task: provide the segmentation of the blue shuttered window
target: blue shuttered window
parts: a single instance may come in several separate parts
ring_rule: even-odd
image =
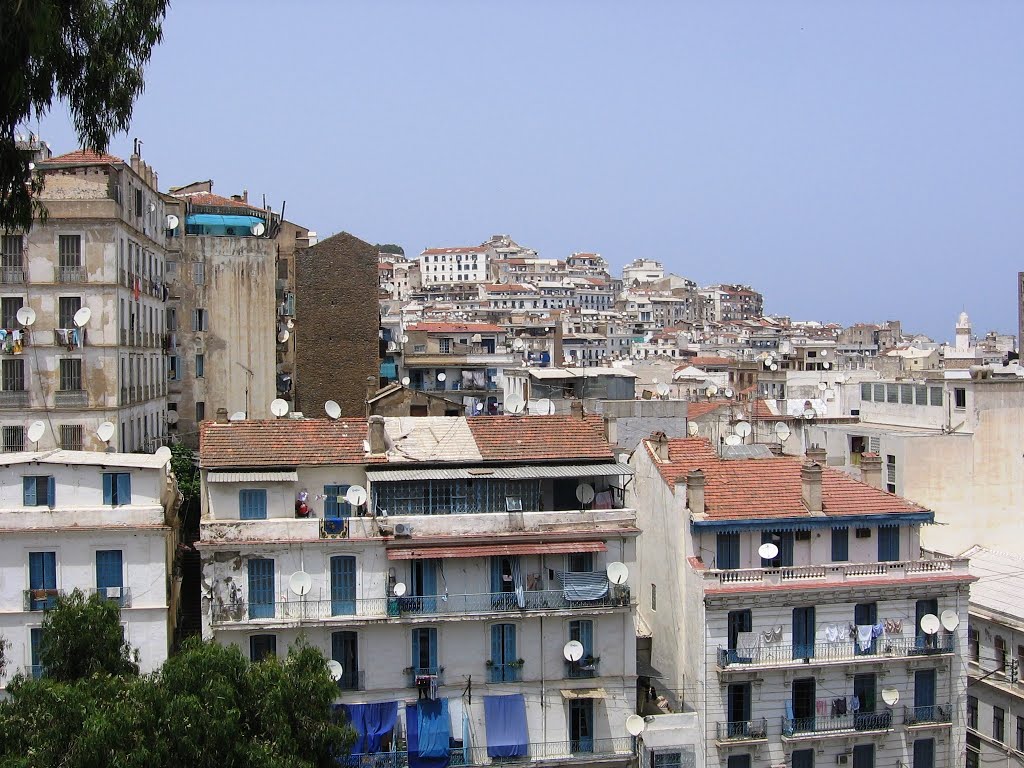
[[[340,631],[332,633],[332,653],[331,658],[342,665],[342,676],[338,682],[339,688],[345,690],[359,690],[358,647],[358,636],[356,632],[348,631]]]
[[[438,674],[437,633],[436,628],[421,628],[412,630],[412,662],[413,674],[425,675],[430,674]]]
[[[832,554],[831,558],[833,562],[844,562],[849,560],[849,527],[832,528]]]
[[[869,625],[873,626],[877,624],[877,603],[866,603],[864,604],[856,604],[854,612],[854,622],[855,626],[864,626]],[[870,645],[862,650],[859,643],[855,645],[855,655],[873,655],[876,651],[877,641],[877,637],[872,637]]]
[[[267,493],[265,489],[244,489],[239,492],[239,518],[243,520],[261,520],[267,518]]]
[[[29,553],[29,587],[31,591],[31,610],[42,610],[52,607],[56,598],[56,553],[51,551]]]
[[[814,768],[814,759],[815,749],[805,749],[803,750],[794,750],[792,754],[792,768]]]
[[[131,477],[129,473],[103,473],[103,484],[104,504],[111,505],[126,505],[131,503]]]
[[[123,559],[121,550],[101,550],[96,552],[96,584],[97,590],[101,596],[107,596],[107,589],[116,588],[118,592],[115,599],[120,599],[120,591],[123,586]],[[115,598],[114,594],[110,594],[110,598]]]
[[[324,492],[325,497],[324,506],[324,517],[350,517],[353,513],[351,505],[345,500],[345,496],[349,489],[349,485],[324,485]]]
[[[874,744],[861,744],[853,746],[853,768],[875,768],[875,763]]]
[[[249,609],[248,614],[250,619],[271,618],[275,617],[274,559],[249,559],[248,564],[248,593]]]
[[[570,750],[574,753],[592,753],[594,746],[593,736],[594,728],[594,720],[593,699],[575,699],[569,701],[569,722]]]
[[[254,635],[250,637],[250,657],[251,661],[256,662],[262,661],[263,659],[275,657],[277,652],[276,645],[276,635],[270,634]]]
[[[718,533],[717,539],[716,567],[719,569],[736,569],[740,567],[740,537],[739,533]]]
[[[55,478],[51,476],[24,476],[23,481],[23,506],[46,506],[51,507],[55,506]]]
[[[915,671],[914,682],[914,696],[915,718],[920,721],[931,721],[934,717],[934,712],[936,693],[936,669],[925,669]]]
[[[934,739],[918,739],[914,741],[913,752],[913,768],[934,768]]]
[[[41,647],[43,635],[42,628],[30,628],[30,649],[31,671],[33,678],[38,678],[42,676],[43,672],[43,668],[41,658]]]
[[[489,674],[489,682],[512,682],[520,679],[517,653],[516,648],[516,629],[515,624],[505,624],[491,625],[491,650]]]
[[[569,639],[580,642],[584,649],[583,655],[579,662],[570,662],[568,668],[570,678],[587,678],[596,676],[596,664],[594,654],[593,620],[574,620],[569,622]]]
[[[815,607],[799,607],[793,609],[792,616],[793,648],[793,659],[800,659],[813,658],[815,650],[814,646],[815,638]]]
[[[900,558],[899,554],[900,546],[900,530],[898,526],[880,526],[878,530],[878,559],[880,562],[887,561],[898,561]]]
[[[356,558],[352,556],[333,556],[330,561],[332,615],[354,615],[356,611]]]

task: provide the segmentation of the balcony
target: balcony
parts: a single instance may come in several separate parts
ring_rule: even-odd
[[[599,739],[586,739],[558,742],[531,742],[526,745],[526,755],[519,757],[490,758],[487,753],[487,746],[459,747],[450,747],[450,766],[456,766],[525,765],[541,762],[577,763],[591,765],[597,762],[612,761],[617,763],[631,760],[634,755],[634,739],[630,737]],[[338,765],[356,768],[408,768],[409,763],[407,751],[371,753],[355,753],[340,761]]]
[[[23,590],[23,611],[40,611],[47,610],[54,607],[57,599],[62,593],[59,589],[34,589],[34,590]]]
[[[69,350],[82,347],[86,344],[87,332],[85,328],[79,328],[72,325],[71,327],[57,328],[53,329],[53,344],[56,346],[65,347]]]
[[[487,679],[488,683],[519,682],[522,680],[522,671],[525,661],[522,659],[506,663],[495,663],[489,658],[485,664],[487,672]]]
[[[108,587],[101,589],[91,589],[87,591],[90,596],[97,594],[108,601],[116,603],[121,608],[127,608],[131,607],[131,590],[125,587]]]
[[[954,652],[954,634],[925,637],[890,637],[884,636],[874,639],[871,645],[861,650],[853,640],[830,643],[816,643],[812,645],[760,644],[755,648],[745,648],[741,650],[718,648],[718,666],[720,672],[725,670],[734,671],[758,667],[817,666],[840,662],[876,661],[888,658],[904,658],[938,654],[946,654]]]
[[[57,267],[57,281],[61,283],[76,283],[85,281],[85,268],[79,265],[77,266],[61,266]]]
[[[411,667],[404,668],[403,673],[407,678],[407,687],[424,688],[429,689],[439,687],[444,685],[444,675],[445,669],[443,666],[433,667]]]
[[[88,391],[81,389],[74,389],[70,390],[63,390],[55,392],[55,407],[61,408],[66,407],[88,407],[89,403]]]
[[[712,592],[719,588],[749,587],[753,591],[763,588],[771,588],[784,585],[798,588],[802,586],[837,585],[854,587],[867,581],[888,580],[898,580],[946,575],[952,577],[970,578],[967,558],[946,558],[942,559],[864,563],[844,563],[768,568],[735,569],[729,570],[707,569],[701,571],[704,581],[705,591]]]
[[[24,408],[29,406],[29,392],[24,390],[8,390],[6,391],[0,391],[0,408]]]
[[[14,267],[5,266],[0,268],[0,283],[7,284],[22,284],[26,282],[26,272],[24,268],[20,266]]]
[[[572,679],[578,679],[593,678],[598,676],[598,669],[600,662],[600,657],[586,656],[577,662],[566,661],[565,666],[565,678]]]
[[[346,668],[343,671],[342,676],[337,682],[337,686],[340,692],[351,691],[366,691],[365,680],[365,672],[361,670],[350,670]]]
[[[833,735],[846,735],[861,732],[884,732],[892,729],[892,710],[887,710],[880,712],[859,712],[841,715],[794,718],[782,717],[782,733],[784,738],[797,738]]]
[[[904,706],[904,725],[908,727],[922,727],[947,725],[952,722],[952,705],[947,703],[927,706],[913,707]]]
[[[767,741],[767,722],[766,718],[750,720],[740,721],[720,721],[716,723],[716,741],[718,745],[746,742]]]

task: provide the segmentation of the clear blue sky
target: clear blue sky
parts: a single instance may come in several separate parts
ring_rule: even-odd
[[[1024,267],[1024,2],[634,2],[314,2],[175,0],[129,135],[116,138],[112,150],[127,157],[136,135],[165,187],[211,177],[222,195],[242,190],[287,205],[287,217],[325,236],[344,229],[372,242],[398,242],[413,256],[425,247],[477,243],[500,231],[552,258],[583,250],[601,252],[616,268],[636,257],[652,257],[697,282],[742,281],[765,292],[767,312],[842,322],[903,318],[906,327],[949,339],[957,313],[966,307],[978,332],[1016,329],[1016,272]],[[64,114],[57,110],[41,124],[44,136],[61,152],[76,144]]]

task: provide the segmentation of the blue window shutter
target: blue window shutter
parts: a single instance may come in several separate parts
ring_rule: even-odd
[[[265,489],[244,489],[239,492],[239,518],[245,520],[266,519],[267,515],[267,495]]]
[[[491,593],[498,593],[502,591],[501,568],[501,558],[496,556],[491,556]]]
[[[106,505],[113,505],[113,473],[103,473],[103,503]]]
[[[438,561],[434,559],[423,560],[423,580],[422,591],[425,596],[437,595],[437,579]]]
[[[330,561],[331,571],[331,587],[332,615],[351,615],[356,613],[356,569],[354,556],[333,556]]]
[[[504,643],[506,663],[512,662],[518,659],[516,647],[516,628],[514,624],[504,624]]]
[[[104,550],[96,552],[96,589],[102,591],[109,587],[123,587],[123,559],[121,550]]]
[[[248,560],[249,618],[273,618],[275,614],[274,595],[274,559],[257,559]]]
[[[833,562],[844,562],[849,560],[849,527],[832,528],[832,556],[831,558]]]
[[[913,754],[913,768],[934,768],[934,739],[918,739],[914,741]]]
[[[914,682],[915,688],[914,706],[919,708],[922,707],[930,707],[935,705],[936,673],[934,669],[928,669],[915,671],[915,678]]]
[[[246,490],[239,490],[239,519],[250,519],[248,504],[249,500],[248,494]]]
[[[491,659],[492,665],[489,676],[491,682],[500,682],[503,678],[503,668],[504,660],[502,652],[503,628],[504,625],[497,624],[491,626]]]
[[[411,646],[412,662],[411,666],[413,667],[414,673],[420,668],[420,634],[421,630],[417,629],[412,631],[412,641]]]
[[[29,557],[30,583],[29,585],[32,590],[45,589],[43,561],[43,556],[47,553],[39,552],[29,552]]]
[[[119,505],[124,505],[131,504],[131,475],[128,473],[118,473],[116,477],[117,481],[117,499]]]
[[[47,506],[52,508],[56,505],[55,496],[55,476],[47,476]]]
[[[428,629],[429,645],[429,658],[431,673],[436,673],[438,668],[437,630],[433,628]]]
[[[36,477],[32,476],[23,477],[23,500],[24,506],[34,506],[37,504],[36,497]]]

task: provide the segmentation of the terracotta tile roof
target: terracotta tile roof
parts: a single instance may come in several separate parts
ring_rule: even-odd
[[[433,248],[429,248],[422,251],[421,255],[437,255],[459,253],[484,253],[487,249],[483,246],[476,246],[472,247]]]
[[[469,426],[480,453],[486,461],[528,461],[597,459],[606,461],[614,458],[610,446],[604,437],[602,419],[598,416],[588,416],[583,419],[564,415],[538,416],[507,416],[477,417],[468,419]]]
[[[484,289],[489,292],[507,293],[514,292],[523,292],[532,293],[536,290],[534,287],[520,284],[485,284]]]
[[[504,333],[504,329],[497,325],[485,323],[455,323],[433,322],[424,322],[408,326],[406,331],[418,331],[430,333],[436,333],[440,332],[447,333]]]
[[[706,476],[705,495],[706,512],[709,520],[791,518],[808,514],[802,500],[801,461],[793,457],[726,460],[720,459],[709,442],[701,438],[669,439],[669,462],[655,464],[666,484],[673,486],[678,478],[684,478],[690,470],[701,469]],[[822,467],[822,490],[823,510],[826,515],[846,515],[921,512],[927,510],[903,498],[872,487],[830,467]],[[644,441],[645,447],[653,460],[654,454],[649,441]]]
[[[690,360],[688,364],[698,367],[705,366],[720,366],[732,364],[734,361],[729,358],[713,356],[696,356]]]
[[[773,412],[765,400],[759,399],[753,401],[751,418],[758,420],[791,420],[796,418],[785,413],[779,414]]]
[[[80,149],[42,161],[38,165],[42,166],[49,165],[84,165],[125,163],[122,159],[107,153],[98,153],[92,150],[84,149]]]
[[[691,420],[700,418],[714,411],[729,405],[731,402],[722,400],[716,401],[711,401],[699,401],[687,403],[687,418]]]
[[[204,421],[200,430],[200,461],[203,468],[294,466],[333,464],[356,464],[383,461],[383,457],[367,457],[362,446],[367,437],[367,421],[357,419],[333,421],[326,419],[277,419],[273,420],[250,420],[225,424]]]
[[[199,193],[181,194],[175,194],[174,196],[182,198],[194,205],[198,206],[221,207],[230,207],[241,208],[259,211],[263,210],[259,206],[236,200],[212,193],[204,192]]]

